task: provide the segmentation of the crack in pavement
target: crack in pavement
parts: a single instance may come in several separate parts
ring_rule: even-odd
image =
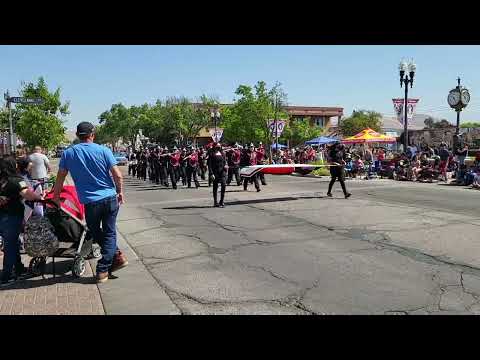
[[[290,224],[283,227],[296,227],[309,225],[314,228],[333,232],[338,235],[357,240],[366,241],[374,245],[375,249],[363,249],[353,250],[349,252],[373,250],[381,251],[390,250],[414,260],[434,265],[446,266],[452,271],[458,271],[460,275],[460,286],[463,292],[472,296],[477,302],[465,307],[466,310],[479,302],[479,295],[465,290],[463,282],[463,272],[480,277],[480,269],[470,265],[452,261],[443,255],[431,255],[416,249],[392,244],[388,236],[381,230],[368,230],[364,228],[358,229],[347,227],[339,228],[317,224],[295,216],[291,210],[278,210],[263,208],[259,205],[251,204],[244,204],[248,208],[254,209],[276,217],[281,216],[285,217],[285,211],[292,218],[300,221],[295,224]],[[298,292],[283,299],[264,300],[228,301],[209,301],[176,291],[168,287],[151,274],[182,313],[188,313],[188,309],[181,309],[174,299],[183,298],[205,306],[214,305],[226,305],[260,303],[274,304],[292,307],[311,314],[316,314],[302,303],[308,292],[318,286],[319,279],[313,282],[312,286],[303,288]],[[243,237],[249,243],[236,245],[226,249],[218,248],[211,246],[198,235],[184,234],[179,234],[190,237],[203,244],[207,247],[206,255],[219,259],[217,255],[222,255],[245,246],[254,246],[258,245],[269,246],[278,244],[278,242],[273,242],[253,240],[245,233],[253,230],[233,225],[224,225],[212,219],[207,218],[200,213],[195,213],[205,220],[227,231],[235,233]],[[441,306],[442,297],[446,294],[445,288],[451,285],[440,284],[438,279],[433,275],[432,280],[438,287],[431,295],[433,296],[432,303],[413,309],[398,309],[386,311],[385,313],[407,313],[423,310],[430,314],[445,311]],[[431,216],[424,210],[432,208],[422,208],[405,205],[394,205],[387,203],[387,207],[393,208],[412,209],[409,215],[416,214],[420,216],[427,215],[434,219],[444,220],[438,216]],[[280,275],[265,267],[246,265],[248,267],[259,269],[280,280],[298,284]],[[149,267],[162,262],[169,262],[204,255],[205,252],[175,259],[168,259],[146,265],[147,270],[151,273]],[[447,226],[462,223],[471,224],[467,221],[452,221],[440,226]],[[366,200],[371,203],[365,206],[377,206],[384,203],[376,198],[376,202]],[[174,227],[184,227],[185,225],[169,224]],[[166,226],[160,226],[152,229],[162,229]],[[157,215],[153,210],[146,208],[151,213]],[[446,212],[441,209],[434,209],[440,212]],[[155,218],[163,220],[161,216]],[[314,239],[306,239],[302,241],[308,241]],[[147,231],[151,229],[147,229],[140,232]]]
[[[154,277],[158,283],[160,287],[164,290],[177,307],[182,314],[191,314],[188,309],[178,304],[178,300],[187,300],[203,306],[217,306],[215,305],[223,306],[257,304],[277,305],[287,307],[286,300],[282,299],[260,299],[246,300],[234,301],[236,300],[228,301],[224,301],[208,300],[190,295],[176,290],[174,290],[158,279],[159,278]]]

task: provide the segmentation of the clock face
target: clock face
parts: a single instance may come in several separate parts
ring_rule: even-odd
[[[467,105],[469,103],[470,99],[470,95],[468,91],[469,90],[463,90],[461,94],[461,100],[464,105]]]
[[[448,98],[448,104],[451,106],[455,106],[459,104],[460,100],[461,97],[459,92],[455,91],[453,91],[449,93]]]

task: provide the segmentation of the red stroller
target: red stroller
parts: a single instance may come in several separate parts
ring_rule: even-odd
[[[91,258],[101,258],[100,247],[93,243],[93,239],[88,231],[85,221],[85,210],[83,205],[79,201],[76,190],[74,186],[67,185],[63,187],[60,197],[61,202],[59,208],[53,201],[53,191],[47,194],[44,201],[44,214],[53,226],[55,234],[59,241],[59,248],[51,255],[52,259],[53,274],[55,278],[55,258],[73,258],[72,271],[72,275],[76,277],[81,277],[85,272],[86,268],[86,264],[85,260]],[[30,262],[29,269],[32,274],[37,276],[40,275],[44,276],[46,263],[46,257],[33,257]]]

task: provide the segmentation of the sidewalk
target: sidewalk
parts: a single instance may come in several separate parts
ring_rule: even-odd
[[[48,260],[46,274],[44,280],[41,276],[19,281],[9,287],[4,288],[0,290],[0,315],[104,315],[104,309],[98,288],[92,274],[92,270],[88,261],[85,275],[81,278],[74,278],[69,270],[71,263],[71,259],[56,259],[56,278],[51,273],[51,259]],[[24,265],[28,265],[31,258],[25,255],[22,258]],[[0,268],[3,261],[3,253],[0,253]]]
[[[6,288],[0,289],[0,315],[104,315],[105,313],[100,293],[95,281],[90,263],[86,261],[86,272],[82,278],[73,278],[70,269],[73,259],[56,259],[56,277],[53,279],[50,257],[47,262],[45,280],[41,276],[19,281]],[[24,265],[28,266],[31,258],[23,254],[22,259]],[[3,253],[0,251],[0,270],[3,266]],[[72,184],[71,178],[67,178],[66,183]]]

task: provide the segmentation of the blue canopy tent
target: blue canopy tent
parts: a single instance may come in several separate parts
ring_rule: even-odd
[[[332,137],[321,136],[305,142],[306,145],[323,145],[341,141],[338,138]]]
[[[322,136],[315,138],[304,143],[307,145],[309,145],[318,146],[328,144],[339,142],[341,141],[337,138],[335,137],[331,137]],[[320,152],[320,158],[322,162],[324,161],[324,157],[323,152]]]

